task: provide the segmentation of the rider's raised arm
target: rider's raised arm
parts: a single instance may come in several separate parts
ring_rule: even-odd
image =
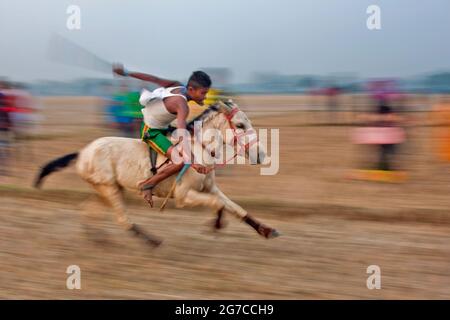
[[[123,76],[128,76],[145,81],[151,82],[163,87],[181,86],[182,84],[178,81],[159,78],[155,76],[148,74],[137,72],[131,72],[125,71],[125,70],[122,65],[114,65],[113,68],[113,72],[116,74]]]
[[[177,81],[159,78],[155,76],[143,73],[135,72],[130,72],[129,71],[128,76],[136,78],[145,81],[152,82],[162,87],[168,87],[181,86],[181,83]]]

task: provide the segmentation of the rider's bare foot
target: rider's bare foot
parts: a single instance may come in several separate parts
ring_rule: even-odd
[[[151,189],[149,190],[143,190],[142,192],[144,199],[148,202],[151,207],[153,207],[152,191]]]
[[[155,185],[150,183],[148,184],[144,184],[142,180],[141,182],[138,183],[138,187],[145,200],[148,202],[151,207],[153,207],[152,191]]]

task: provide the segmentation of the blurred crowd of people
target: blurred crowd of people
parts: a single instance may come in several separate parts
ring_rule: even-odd
[[[105,87],[105,94],[103,98],[107,124],[108,126],[117,130],[119,135],[126,137],[130,137],[135,138],[139,136],[139,130],[142,119],[141,106],[139,103],[139,98],[140,92],[127,84],[126,81],[122,81],[118,88],[110,87]]]
[[[338,118],[341,111],[351,111],[356,117],[357,130],[353,131],[352,141],[357,144],[369,146],[372,158],[376,160],[359,166],[366,170],[373,170],[392,171],[400,168],[395,164],[401,145],[407,140],[405,128],[407,120],[405,111],[409,110],[408,94],[402,91],[394,80],[378,80],[366,83],[364,96],[369,99],[364,102],[364,110],[353,108],[346,104],[349,100],[340,100],[347,94],[352,94],[343,87],[331,82],[325,88],[318,88],[307,93],[312,97],[319,96],[326,98],[321,100],[323,108],[329,124],[339,124]],[[0,80],[0,175],[6,174],[12,151],[23,141],[27,141],[27,136],[33,133],[40,120],[39,106],[25,86],[10,81]],[[102,98],[102,111],[105,116],[103,125],[115,130],[115,135],[139,139],[142,120],[141,106],[139,102],[140,91],[145,84],[132,82],[123,79],[112,83],[105,84],[97,89]],[[440,158],[449,161],[450,157],[450,123],[449,116],[450,105],[448,101],[437,105],[433,108],[428,109],[436,115],[438,124],[445,120],[447,125],[439,126],[433,139],[439,142],[438,150]],[[214,103],[226,94],[223,89],[211,88],[203,107],[197,106],[192,110],[197,111]],[[310,103],[311,111],[315,107],[314,103]]]
[[[8,172],[8,163],[13,148],[21,139],[25,139],[27,132],[37,124],[37,105],[32,96],[23,85],[3,80],[0,83],[0,175],[6,175]]]

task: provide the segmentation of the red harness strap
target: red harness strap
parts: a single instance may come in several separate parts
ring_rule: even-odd
[[[227,160],[222,164],[215,164],[214,167],[222,167],[235,158],[239,155],[241,155],[245,152],[248,151],[252,144],[257,143],[257,138],[250,141],[247,144],[243,145],[240,140],[241,138],[255,133],[253,129],[246,132],[244,132],[240,134],[236,133],[237,129],[233,123],[232,120],[236,113],[240,111],[238,108],[234,108],[227,114],[225,114],[225,118],[227,119],[229,125],[232,130],[234,136],[233,137],[233,146],[239,145],[241,147],[240,148],[231,158]]]
[[[237,129],[233,123],[232,120],[236,113],[240,111],[238,108],[233,108],[229,113],[225,115],[231,129],[232,129],[234,137],[233,138],[233,146],[236,146],[238,143],[241,148],[238,152],[237,154],[242,154],[242,150],[247,151],[248,151],[251,146],[252,145],[257,142],[257,138],[250,141],[246,144],[244,145],[242,144],[240,139],[246,136],[250,135],[255,134],[255,130],[249,130],[240,134],[236,133]]]

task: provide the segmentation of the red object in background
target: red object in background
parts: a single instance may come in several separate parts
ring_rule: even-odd
[[[23,90],[11,89],[6,89],[0,91],[3,96],[3,106],[0,106],[1,110],[5,112],[24,113],[30,113],[34,112],[34,108],[32,106],[32,99],[31,95],[27,92]]]
[[[338,95],[340,93],[340,89],[337,87],[328,87],[326,88],[322,88],[312,89],[308,92],[312,95],[319,95],[334,96]]]
[[[339,94],[339,89],[336,87],[331,87],[325,90],[326,95],[331,96],[335,96]]]
[[[373,99],[376,101],[386,100],[384,101],[394,100],[401,97],[401,93],[395,80],[389,79],[384,80],[377,80],[371,81],[367,83],[367,89]]]

